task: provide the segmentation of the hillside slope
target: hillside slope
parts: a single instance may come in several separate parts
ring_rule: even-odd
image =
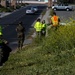
[[[34,39],[32,44],[31,44],[27,46],[22,50],[10,55],[9,59],[1,69],[0,67],[0,75],[75,75],[75,26],[73,25],[68,25],[66,26],[60,26],[57,31],[52,30],[54,29],[49,29],[48,34],[48,36],[44,38],[43,38],[40,40],[37,38]]]

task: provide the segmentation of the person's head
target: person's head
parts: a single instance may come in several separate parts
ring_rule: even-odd
[[[56,12],[53,12],[53,15],[56,15]]]
[[[42,20],[39,18],[36,20],[39,22]]]
[[[45,20],[43,20],[42,23],[45,23]]]

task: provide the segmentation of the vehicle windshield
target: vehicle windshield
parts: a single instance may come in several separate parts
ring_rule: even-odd
[[[32,8],[37,8],[37,6],[32,6]]]

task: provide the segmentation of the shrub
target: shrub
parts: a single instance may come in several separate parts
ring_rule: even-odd
[[[53,16],[53,14],[54,10],[52,8],[50,11],[50,14],[48,15]]]
[[[75,40],[75,33],[74,35],[75,31],[74,29],[75,27],[73,26],[60,26],[58,30],[56,31],[51,31],[50,29],[49,33],[50,33],[48,37],[49,39],[46,40],[45,43],[48,43],[47,46],[49,45],[50,48],[48,48],[52,50],[55,49],[56,51],[56,48],[59,50],[71,49],[75,47],[75,43],[74,38]],[[46,46],[46,45],[45,44],[45,46]]]
[[[58,31],[52,30],[54,29],[49,29],[48,36],[44,38],[43,37],[40,41],[37,37],[35,40],[33,45],[33,43],[30,45],[26,47],[22,50],[17,52],[18,53],[12,54],[10,55],[9,59],[6,63],[4,67],[0,69],[0,74],[3,75],[14,75],[12,74],[16,75],[20,75],[18,74],[23,75],[74,75],[75,73],[75,27],[73,23],[72,25],[60,26],[59,27],[57,30]]]

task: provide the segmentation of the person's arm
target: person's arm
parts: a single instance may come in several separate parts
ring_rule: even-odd
[[[36,24],[35,22],[34,27],[36,30]]]

